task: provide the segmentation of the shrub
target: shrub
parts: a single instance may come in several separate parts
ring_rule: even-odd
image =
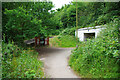
[[[40,78],[44,77],[44,74],[42,70],[42,66],[43,66],[42,62],[37,59],[37,57],[38,53],[33,50],[29,49],[25,50],[21,48],[20,48],[16,45],[12,44],[14,43],[9,43],[7,44],[3,42],[2,47],[2,78]]]
[[[67,28],[62,31],[59,35],[62,35],[60,36],[65,35],[70,35],[75,36],[75,32],[76,28],[74,27],[72,28]]]
[[[103,30],[98,37],[98,38],[90,40],[88,40],[85,42],[80,42],[79,47],[73,51],[72,50],[73,54],[70,56],[69,65],[83,77],[92,78],[118,78],[120,75],[119,67],[120,59],[120,50],[119,52],[120,44],[117,42],[119,42],[118,37],[119,37],[118,35],[119,33],[118,28],[119,24],[118,26],[118,21],[114,21],[116,22],[113,22],[109,24],[107,24],[106,29]]]

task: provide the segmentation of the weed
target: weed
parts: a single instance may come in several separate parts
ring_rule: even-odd
[[[42,70],[43,65],[42,62],[37,59],[37,57],[38,53],[33,50],[29,49],[25,50],[21,48],[20,48],[16,45],[12,44],[14,43],[9,43],[7,44],[3,42],[2,55],[2,78],[40,78],[44,77],[44,74]]]
[[[116,22],[108,24],[109,25],[105,27],[107,28],[103,30],[98,37],[98,38],[90,40],[88,40],[84,42],[80,42],[79,47],[73,51],[71,52],[73,52],[71,56],[70,55],[69,65],[83,77],[88,78],[118,78],[120,74],[119,70],[120,56],[119,50],[120,46],[118,38],[118,23],[116,20]]]
[[[51,39],[50,40],[50,44],[55,47],[76,47],[77,42],[75,37],[70,35],[64,35],[56,37],[55,37]]]

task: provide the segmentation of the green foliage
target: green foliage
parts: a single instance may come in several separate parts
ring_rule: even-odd
[[[40,78],[44,77],[44,74],[42,69],[43,65],[42,62],[37,59],[37,57],[38,53],[33,50],[29,49],[25,50],[21,48],[20,48],[16,45],[12,44],[14,43],[9,43],[7,44],[3,42],[2,47],[3,45],[2,52],[2,78]]]
[[[84,42],[80,42],[79,45],[79,47],[73,51],[73,53],[70,57],[69,64],[74,70],[78,72],[81,77],[90,78],[118,78],[120,74],[119,69],[120,58],[120,54],[119,50],[120,46],[118,38],[119,36],[118,37],[119,31],[118,32],[119,23],[119,19],[116,19],[114,23],[114,21],[109,24],[107,24],[106,29],[102,30],[102,31],[98,37],[98,38],[91,40],[88,39],[88,40]]]
[[[58,47],[75,47],[77,43],[75,36],[75,32],[76,28],[74,27],[72,28],[67,28],[63,30],[60,32],[60,30],[58,30],[59,32],[58,31],[59,35],[58,36],[51,39],[50,38],[50,42],[51,46]]]
[[[62,31],[59,35],[59,36],[66,35],[70,35],[74,36],[75,34],[76,27],[72,27],[74,28],[67,28]]]
[[[6,29],[7,36],[8,36],[15,41],[19,41],[17,42],[23,41],[23,39],[27,37],[28,39],[29,37],[29,39],[39,35],[39,33],[37,32],[39,32],[43,33],[41,27],[40,29],[41,25],[41,20],[37,20],[36,18],[33,18],[33,16],[25,13],[27,13],[23,8],[19,8],[17,9],[11,10],[7,10],[6,9],[5,14],[8,15],[9,19],[8,23],[5,25]],[[36,28],[33,28],[34,25]],[[35,29],[34,30],[34,31],[31,30]],[[14,34],[15,37],[13,37]],[[32,18],[34,19],[31,19]]]
[[[50,39],[50,45],[54,47],[75,47],[77,43],[76,38],[74,36],[68,35],[64,35],[56,37]]]
[[[25,3],[27,2],[19,2],[21,3],[17,2],[13,3],[5,2],[7,3],[1,3],[3,4],[2,8],[3,6],[3,19],[2,17],[3,25],[3,33],[5,36],[7,40],[11,40],[11,41],[13,40],[15,42],[21,43],[24,41],[22,40],[34,38],[36,36],[42,36],[46,37],[50,35],[52,33],[51,30],[52,29],[54,29],[53,23],[54,25],[54,20],[51,19],[53,15],[53,14],[48,11],[51,10],[53,6],[52,2],[38,2],[34,4],[33,2],[29,3],[31,2]],[[14,7],[13,7],[10,5],[14,5]]]
[[[77,6],[78,24],[79,28],[83,27],[94,26],[104,24],[109,23],[109,21],[112,21],[113,16],[119,16],[120,11],[119,4],[120,6],[120,2],[77,2]],[[72,2],[69,4],[64,6],[55,13],[56,15],[56,16],[61,23],[62,21],[62,27],[65,28],[70,27],[74,27],[76,24],[76,2]]]

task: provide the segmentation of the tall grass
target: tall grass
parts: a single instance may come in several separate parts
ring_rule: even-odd
[[[60,35],[62,36],[55,37],[50,39],[50,45],[53,47],[61,47],[65,48],[70,47],[76,47],[77,42],[75,37],[70,35]]]
[[[76,47],[76,45],[78,41],[76,41],[75,34],[75,29],[77,28],[74,27],[72,28],[67,28],[62,31],[61,31],[59,35],[55,37],[50,39],[50,45],[53,47],[66,47],[64,48],[69,47]]]

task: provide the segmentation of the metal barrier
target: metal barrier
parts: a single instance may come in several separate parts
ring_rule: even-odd
[[[36,37],[33,39],[23,41],[25,42],[23,43],[30,44],[34,43],[36,45],[34,46],[41,45],[49,45],[49,37],[45,38]]]
[[[35,37],[35,46],[38,45],[49,45],[49,37],[41,39],[39,38],[41,37]]]

